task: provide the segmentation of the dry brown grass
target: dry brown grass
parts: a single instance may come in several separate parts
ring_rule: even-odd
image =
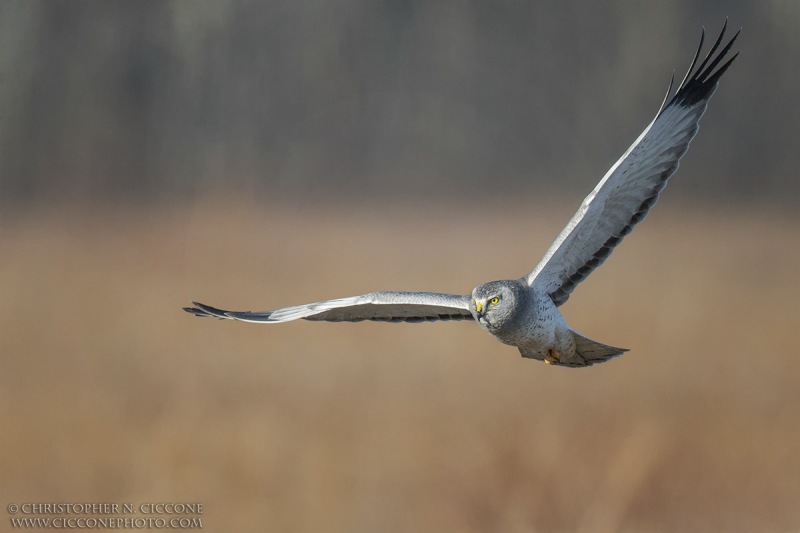
[[[234,308],[264,308],[382,289],[427,289],[460,293],[487,279],[521,276],[533,265],[570,213],[516,209],[506,213],[465,209],[438,214],[422,205],[407,219],[399,206],[330,207],[319,213],[222,201],[178,208],[112,213],[57,211],[4,220],[0,244],[0,481],[2,502],[45,501],[204,501],[207,531],[464,531],[797,531],[800,527],[800,362],[796,339],[800,318],[800,236],[797,218],[660,208],[575,294],[564,310],[572,326],[596,339],[633,349],[620,359],[586,370],[553,368],[522,358],[469,323],[429,325],[291,323],[274,327],[195,319],[179,310],[192,299]]]

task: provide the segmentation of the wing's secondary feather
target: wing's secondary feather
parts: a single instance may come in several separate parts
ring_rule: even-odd
[[[356,322],[366,320],[390,322],[416,322],[446,320],[461,320],[473,318],[469,309],[469,296],[422,292],[385,291],[283,308],[277,310],[253,312],[247,311],[230,311],[219,309],[193,301],[194,307],[183,308],[187,312],[200,316],[205,316],[259,323],[277,323],[300,319],[319,321],[342,322],[340,321]]]
[[[566,302],[574,288],[608,257],[612,251],[653,206],[670,176],[677,170],[680,160],[698,130],[698,124],[721,77],[739,53],[734,55],[718,68],[740,32],[734,35],[721,51],[716,53],[722,41],[727,25],[727,20],[718,38],[698,68],[694,68],[703,44],[703,38],[687,73],[672,99],[660,109],[656,117],[608,172],[584,201],[537,266],[525,279],[529,285],[538,287],[550,294],[556,306]]]

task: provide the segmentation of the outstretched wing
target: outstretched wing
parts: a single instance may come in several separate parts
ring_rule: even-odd
[[[283,308],[271,311],[251,312],[221,310],[201,303],[193,302],[194,307],[183,308],[188,312],[202,317],[207,316],[259,323],[277,323],[299,319],[336,322],[346,321],[355,322],[366,320],[389,322],[418,322],[444,320],[460,320],[473,318],[469,308],[469,296],[422,292],[405,292],[385,291]]]
[[[608,257],[612,251],[653,206],[669,178],[678,168],[679,162],[698,130],[698,123],[721,77],[738,55],[738,52],[717,69],[729,51],[739,32],[715,55],[722,41],[727,24],[727,20],[717,40],[700,65],[694,69],[703,44],[703,38],[686,75],[674,96],[665,107],[663,104],[656,117],[585,199],[576,213],[549,249],[540,263],[525,279],[530,286],[537,286],[548,293],[557,306],[566,302],[574,288]]]

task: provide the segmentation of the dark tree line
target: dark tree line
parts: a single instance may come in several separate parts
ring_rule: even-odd
[[[780,200],[798,192],[794,159],[800,141],[797,99],[800,58],[800,4],[791,1],[672,3],[442,0],[427,1],[322,0],[250,2],[218,1],[18,1],[0,3],[0,196],[3,201],[21,203],[64,197],[122,200],[190,195],[218,189],[322,194],[420,196],[455,190],[467,194],[490,190],[535,190],[591,186],[653,117],[673,70],[680,78],[697,46],[701,23],[713,39],[727,15],[733,28],[745,27],[738,48],[744,51],[713,100],[694,150],[687,157],[694,179],[680,186],[685,194]]]

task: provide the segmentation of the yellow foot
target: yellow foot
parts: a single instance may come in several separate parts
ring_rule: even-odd
[[[547,353],[544,360],[546,364],[553,365],[558,365],[560,362],[560,355],[558,351],[550,349]]]

